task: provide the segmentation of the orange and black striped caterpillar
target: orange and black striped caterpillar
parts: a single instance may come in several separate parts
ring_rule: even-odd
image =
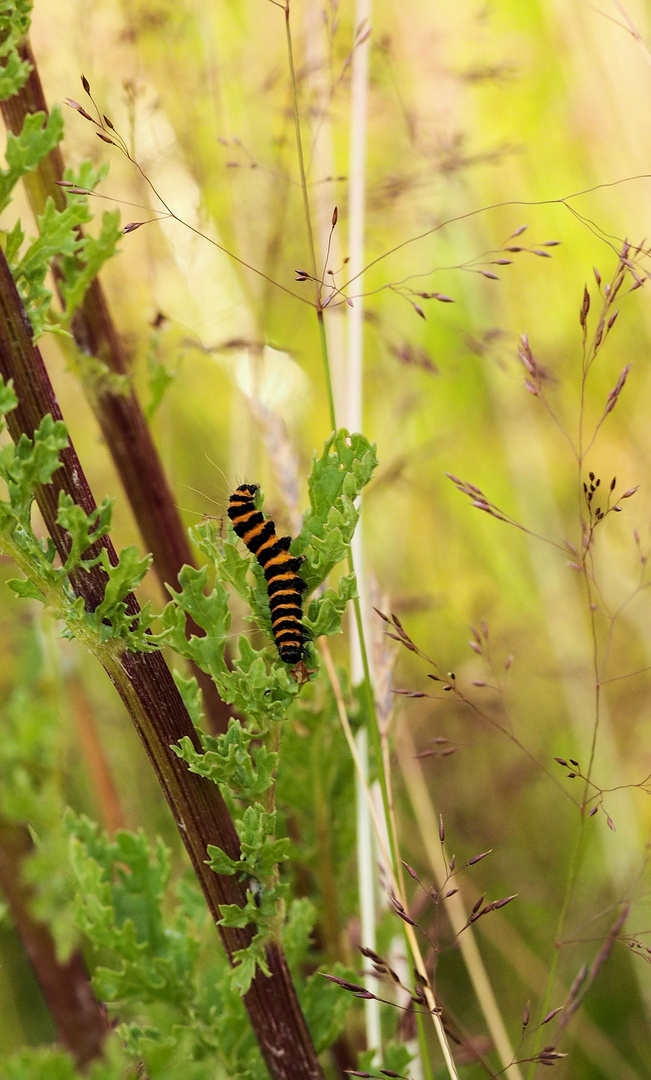
[[[241,484],[230,497],[228,511],[235,532],[255,556],[264,571],[269,599],[273,635],[281,660],[288,664],[296,665],[304,655],[307,635],[302,623],[302,593],[307,586],[298,573],[302,560],[289,554],[290,536],[277,537],[274,522],[255,508],[253,499],[259,488],[259,484]]]

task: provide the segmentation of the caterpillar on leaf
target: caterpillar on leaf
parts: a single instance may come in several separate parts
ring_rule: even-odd
[[[302,560],[289,554],[290,536],[277,537],[274,522],[254,507],[254,497],[259,488],[259,484],[241,484],[230,497],[228,511],[235,532],[255,556],[264,571],[267,587],[273,635],[280,658],[286,664],[296,665],[304,657],[307,634],[302,623],[302,593],[307,586],[298,573]]]

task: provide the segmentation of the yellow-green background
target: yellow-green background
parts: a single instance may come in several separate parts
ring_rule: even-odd
[[[428,681],[428,664],[402,651],[393,672],[394,685],[433,695],[419,700],[400,699],[396,730],[404,723],[421,751],[442,735],[461,748],[453,756],[422,759],[434,809],[445,817],[448,845],[461,861],[490,847],[494,852],[467,882],[467,896],[520,894],[517,902],[476,928],[509,1032],[517,1044],[524,1003],[540,1001],[578,821],[579,780],[566,780],[553,755],[576,758],[586,768],[595,717],[595,643],[584,583],[562,552],[474,509],[445,476],[448,471],[474,484],[506,513],[552,541],[580,543],[581,484],[569,444],[578,434],[582,348],[579,313],[585,282],[592,296],[591,330],[600,304],[592,267],[608,282],[624,237],[637,245],[651,234],[651,22],[648,4],[525,2],[431,3],[378,3],[372,12],[367,159],[366,259],[377,261],[365,278],[364,434],[377,442],[380,467],[363,505],[364,575],[381,608],[397,613],[416,644],[456,681],[485,717]],[[146,176],[177,214],[246,262],[310,301],[314,291],[293,277],[309,263],[294,138],[283,11],[270,2],[43,3],[34,12],[32,42],[49,104],[71,97],[89,107],[79,82],[82,70]],[[331,430],[314,311],[235,262],[180,223],[167,221],[129,233],[102,277],[146,401],[148,352],[177,374],[153,422],[157,441],[187,523],[224,512],[229,491],[243,479],[262,482],[268,511],[292,528],[283,492],[294,467],[299,478],[298,510],[304,508],[310,459]],[[629,936],[648,941],[649,796],[637,788],[651,770],[650,667],[651,603],[639,554],[651,550],[649,484],[649,287],[618,297],[621,314],[587,381],[585,425],[593,428],[624,365],[632,364],[623,394],[599,434],[583,470],[638,492],[599,528],[595,542],[597,657],[613,628],[593,779],[598,788],[628,788],[603,797],[617,831],[598,813],[570,906],[552,1006],[559,1005],[582,962],[592,962],[624,898],[633,902],[629,921],[564,1044],[574,1055],[557,1076],[625,1078],[648,1076],[651,968],[626,952]],[[292,4],[292,29],[312,203],[319,247],[327,240],[332,208],[340,208],[329,267],[340,284],[346,277],[351,48],[355,11],[306,1]],[[128,823],[170,833],[166,811],[134,734],[104,675],[73,647],[50,640],[48,649],[80,676],[115,772]],[[116,494],[115,539],[119,546],[138,538],[91,413],[52,341],[42,345],[70,431],[97,496]],[[159,208],[145,179],[74,111],[66,112],[66,163],[111,160],[97,210],[122,202],[124,223],[153,216],[141,205]],[[10,693],[25,627],[35,614],[1,590],[2,693]],[[61,774],[70,801],[93,812],[93,794],[78,767],[74,716],[62,728]],[[458,958],[452,951],[440,970],[450,1004],[471,1032],[483,1029]],[[547,259],[522,251],[491,281],[462,265],[501,257],[498,249],[523,224],[522,246],[557,240]],[[525,331],[548,379],[547,395],[558,422],[524,388],[516,348]],[[346,395],[346,304],[326,312],[339,408]],[[403,858],[427,875],[408,800],[402,800]],[[449,294],[455,304],[422,301],[424,321],[394,287],[413,274],[412,288]],[[5,1004],[2,1042],[11,1047],[21,1026],[34,1039],[25,1010]],[[489,631],[491,665],[466,644],[484,619]],[[2,966],[8,983],[23,977],[16,957]],[[509,730],[530,756],[485,718]],[[167,317],[158,332],[150,325],[159,311]],[[609,617],[638,590],[613,624]],[[403,363],[404,351],[427,364]],[[381,624],[368,622],[381,645]]]

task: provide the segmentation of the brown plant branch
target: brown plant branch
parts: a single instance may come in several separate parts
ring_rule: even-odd
[[[94,996],[82,955],[77,951],[64,963],[57,959],[54,941],[47,925],[34,919],[29,910],[33,896],[31,888],[25,883],[22,871],[24,862],[34,848],[26,828],[0,818],[0,887],[11,911],[16,929],[41,988],[61,1043],[73,1055],[78,1066],[83,1067],[101,1055],[103,1041],[110,1028],[106,1011]]]
[[[146,548],[153,556],[153,566],[166,596],[165,584],[177,585],[179,571],[184,564],[195,565],[186,532],[172,496],[165,473],[140,404],[132,387],[125,392],[117,392],[81,362],[79,368],[82,386],[96,418],[119,475]],[[72,319],[71,330],[77,347],[82,355],[95,357],[104,363],[112,374],[129,377],[130,371],[122,341],[113,322],[102,286],[96,277],[89,288],[81,306]],[[19,50],[21,58],[32,66],[29,78],[20,91],[0,104],[6,127],[16,135],[21,131],[26,115],[36,112],[49,113],[30,42],[26,39]],[[23,180],[34,216],[42,215],[47,198],[52,198],[58,210],[65,209],[66,197],[58,182],[64,178],[64,164],[60,147],[55,147],[33,172],[27,174]],[[213,733],[225,731],[228,725],[229,711],[209,676],[193,665],[193,672],[199,683],[210,728]],[[188,617],[187,624],[188,633],[203,637],[203,631]],[[61,278],[54,265],[54,276],[58,289]]]
[[[215,923],[221,919],[220,905],[229,904],[246,905],[245,887],[236,876],[218,876],[206,864],[207,845],[216,844],[234,860],[240,857],[240,842],[219,788],[191,772],[170,748],[185,736],[200,750],[198,737],[176,686],[160,652],[130,652],[121,646],[98,646],[96,654],[123,701],[138,732],[171,809]],[[258,970],[244,1001],[265,1062],[274,1080],[319,1080],[322,1074],[293,986],[283,951],[275,942],[265,950],[270,979]],[[7,427],[15,442],[24,433],[31,438],[45,415],[63,419],[39,350],[32,343],[31,329],[4,255],[0,253],[0,373],[6,381],[11,379],[20,404],[7,417]],[[69,536],[56,522],[60,492],[68,493],[87,515],[97,507],[71,441],[60,456],[61,464],[51,483],[37,488],[36,501],[63,562],[71,548]],[[103,598],[106,577],[99,565],[90,570],[77,569],[71,576],[71,585],[91,612]],[[251,930],[218,927],[228,958],[251,942]],[[105,536],[84,554],[91,559],[103,546],[113,566],[118,558],[110,539]],[[132,593],[126,600],[127,611],[136,615],[140,609]]]

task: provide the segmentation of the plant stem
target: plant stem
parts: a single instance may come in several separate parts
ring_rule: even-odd
[[[179,572],[183,564],[194,565],[190,544],[143,412],[132,386],[125,392],[116,392],[109,380],[101,381],[91,367],[83,362],[85,356],[99,358],[111,373],[120,376],[128,375],[130,369],[122,341],[113,322],[102,286],[97,278],[92,281],[80,308],[72,318],[71,331],[81,359],[78,366],[83,389],[92,408],[116,467],[146,548],[153,556],[153,566],[166,595],[165,583],[176,586]],[[19,55],[33,67],[26,83],[18,93],[0,104],[6,127],[15,134],[21,132],[26,115],[36,112],[48,113],[47,105],[29,40],[24,40]],[[35,218],[43,213],[47,199],[52,199],[60,212],[66,205],[66,197],[57,182],[64,178],[64,163],[60,148],[56,148],[23,180]],[[227,730],[229,711],[209,677],[195,667],[193,673],[200,684],[211,729],[214,733]],[[189,619],[187,632],[200,636],[203,632]],[[61,276],[53,266],[55,283],[59,286]]]
[[[388,877],[395,894],[406,906],[406,901],[397,876],[393,871],[392,860],[384,839],[386,831],[383,827],[375,807],[350,725],[332,658],[326,641],[322,647],[323,660],[334,694],[341,723],[374,826],[379,850],[385,862]],[[447,1070],[452,1080],[458,1080],[458,1074],[440,1015],[429,981],[426,969],[413,926],[403,923],[408,949],[412,956],[415,969],[421,979],[421,984],[426,1003],[429,1010],[444,1058]]]
[[[320,306],[317,310],[317,317],[319,332],[319,337],[323,362],[325,382],[329,408],[331,430],[335,431],[337,427],[334,399],[331,376],[326,335],[324,321],[323,310]]]
[[[469,912],[465,908],[461,892],[457,892],[443,901],[478,1002],[483,1013],[491,1039],[500,1057],[502,1066],[510,1080],[521,1080],[522,1074],[518,1066],[513,1063],[515,1055],[482,959],[476,938],[474,927],[467,925]],[[440,889],[448,874],[444,848],[440,843],[437,830],[437,815],[434,810],[426,781],[408,725],[403,723],[397,745],[397,754],[404,781],[404,786],[409,798],[420,835],[423,850],[433,875],[436,888]]]
[[[336,430],[336,421],[334,401],[329,366],[321,297],[321,285],[318,273],[315,247],[303,151],[298,103],[296,77],[294,64],[292,38],[290,24],[290,6],[288,0],[284,8],[287,48],[295,129],[296,144],[306,230],[309,248],[310,270],[315,286],[315,299],[322,356],[324,364],[324,373],[330,416],[331,430]]]
[[[565,921],[584,852],[585,838],[585,813],[582,812],[577,836],[570,864],[566,886],[556,927],[555,946],[543,1000],[541,1005],[540,1016],[541,1021],[549,1011],[551,998],[560,952],[560,944],[563,933]],[[540,1024],[535,1035],[531,1061],[527,1075],[529,1080],[533,1080],[536,1064],[535,1058],[540,1050],[545,1028]]]
[[[221,919],[221,904],[246,905],[244,885],[236,876],[220,876],[211,871],[206,862],[207,845],[216,844],[235,860],[240,856],[240,845],[237,832],[218,787],[190,772],[170,747],[186,735],[200,752],[199,739],[161,652],[131,652],[110,640],[92,648],[124,702],[163,789],[215,923]],[[272,942],[265,952],[271,980],[258,971],[243,1000],[262,1053],[273,1080],[320,1080],[322,1073],[293,986],[283,951]],[[31,438],[45,414],[63,419],[39,350],[33,345],[29,323],[4,256],[0,253],[0,373],[6,381],[12,380],[19,404],[7,417],[7,426],[14,442],[24,433]],[[51,483],[36,489],[36,501],[63,563],[69,554],[70,540],[56,520],[60,491],[70,495],[87,515],[95,510],[95,502],[73,445],[70,440]],[[105,576],[99,565],[90,570],[71,573],[71,584],[87,610],[94,611],[104,596]],[[248,929],[218,928],[231,963],[234,952],[247,946],[252,938]],[[111,564],[117,564],[117,555],[110,539],[105,536],[85,553],[90,559],[105,547]],[[126,598],[127,612],[136,615],[140,609],[132,593]]]
[[[57,960],[55,943],[47,925],[34,919],[30,913],[33,891],[25,882],[23,870],[25,861],[34,848],[27,828],[0,818],[0,887],[9,907],[18,934],[36,975],[62,1045],[70,1051],[79,1067],[84,1067],[102,1054],[102,1042],[110,1029],[107,1013],[94,996],[82,955],[76,950],[66,962]]]

